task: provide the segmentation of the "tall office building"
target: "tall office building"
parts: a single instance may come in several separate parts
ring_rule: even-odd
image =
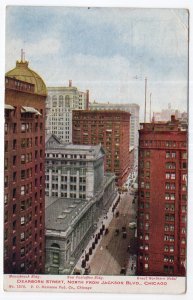
[[[113,103],[101,103],[93,102],[89,104],[90,110],[119,110],[123,111],[130,112],[131,115],[130,120],[130,148],[134,147],[136,150],[138,146],[138,140],[139,120],[139,110],[140,108],[138,104],[130,103],[121,104]]]
[[[32,70],[28,68],[28,62],[23,60],[16,62],[16,67],[12,70],[6,73],[5,84],[5,175],[4,204],[4,227],[5,231],[4,236],[4,273],[44,273],[44,269],[45,259],[44,255],[45,247],[44,235],[45,227],[45,188],[44,167],[45,145],[45,103],[47,92],[45,84],[40,76]]]
[[[181,123],[172,116],[171,121],[159,123],[147,123],[141,124],[141,128],[139,132],[139,180],[138,185],[139,191],[138,214],[138,262],[137,271],[139,275],[184,276],[186,267],[186,219],[187,197],[187,126]]]
[[[77,110],[83,110],[88,109],[89,97],[89,91],[83,92],[79,91],[77,88],[72,86],[72,82],[70,79],[68,87],[48,87],[48,96],[46,102],[46,130],[47,134],[53,133],[54,134],[61,139],[62,142],[68,143],[72,143],[72,110],[76,109]]]
[[[119,186],[122,186],[128,177],[130,165],[130,155],[129,151],[130,137],[130,113],[117,110],[111,111],[95,110],[97,111],[79,111],[75,110],[73,113],[73,129],[72,127],[73,144],[97,145],[101,143],[106,152],[105,167],[105,171],[115,173],[116,177],[116,181]]]

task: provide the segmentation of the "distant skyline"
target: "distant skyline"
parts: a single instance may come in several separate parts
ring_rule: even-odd
[[[152,92],[152,112],[166,109],[171,102],[172,108],[187,111],[188,61],[188,11],[183,9],[141,9],[119,8],[89,8],[52,7],[8,6],[6,18],[6,71],[15,67],[16,60],[20,59],[21,48],[25,49],[26,59],[29,63],[29,67],[38,72],[48,86],[55,86],[68,85],[68,79],[72,80],[73,85],[82,90],[90,89],[91,101],[103,102],[132,103],[139,103],[142,119],[144,108],[144,96],[145,90],[144,78],[147,77],[147,112],[149,108],[149,96]]]

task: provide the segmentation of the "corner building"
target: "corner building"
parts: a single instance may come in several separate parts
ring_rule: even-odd
[[[186,262],[186,219],[187,197],[187,129],[177,120],[172,116],[171,121],[163,123],[149,123],[141,124],[141,128],[139,131],[139,181],[138,224],[138,258],[137,275],[162,276],[185,276]]]
[[[5,82],[5,163],[4,206],[4,273],[17,274],[40,274],[44,273],[44,269],[45,259],[44,255],[45,247],[44,235],[45,227],[45,181],[44,170],[45,136],[45,103],[47,92],[45,84],[39,75],[28,67],[28,62],[22,60],[16,62],[16,67],[12,70],[6,73]]]
[[[108,211],[114,200],[119,197],[115,184],[115,174],[104,174],[104,158],[105,154],[101,145],[90,146],[86,145],[82,145],[62,144],[55,135],[49,135],[46,140],[46,196],[46,234],[46,265],[45,269],[47,274],[70,274],[75,266],[78,260],[83,254],[88,243],[97,227],[98,222]]]
[[[79,111],[75,110],[73,113],[72,134],[73,144],[92,145],[97,145],[101,143],[105,151],[106,156],[105,163],[105,171],[115,173],[118,186],[122,186],[125,182],[128,176],[130,167],[130,133],[130,113],[118,110],[108,111],[104,110],[94,111]]]

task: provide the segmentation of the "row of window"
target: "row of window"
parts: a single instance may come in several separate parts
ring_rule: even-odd
[[[22,154],[21,157],[21,161],[20,159],[21,164],[26,164],[24,163],[32,162],[32,153],[28,153],[26,154]]]
[[[66,192],[61,192],[60,195],[60,197],[68,198],[77,199],[86,199],[86,194],[82,192],[83,193],[79,193],[77,196],[76,193],[70,193],[68,197],[68,193]],[[52,191],[51,195],[49,195],[49,191],[46,191],[46,195],[48,196],[59,197],[59,196],[58,192],[54,191]]]
[[[163,267],[165,273],[168,274],[173,274],[174,272],[174,267],[172,266],[164,265],[164,269]],[[171,261],[170,261],[168,262],[173,262]]]
[[[144,236],[145,241],[146,240],[149,240],[149,233],[146,233]],[[141,232],[139,235],[139,239],[143,240],[141,239],[143,239],[143,234]]]
[[[58,174],[58,170],[61,170],[62,174],[62,175],[67,174],[68,174],[68,171],[70,175],[75,175],[79,174],[77,173],[78,171],[80,176],[85,176],[86,174],[87,169],[83,168],[73,167],[75,168],[71,167],[61,167],[63,168],[56,166],[52,166],[51,168],[52,174]],[[50,169],[48,168],[50,167],[46,167],[46,173],[48,174]]]
[[[175,180],[176,178],[176,174],[174,173],[166,173],[165,176],[166,180],[167,179]]]
[[[176,158],[176,152],[174,151],[166,151],[166,153],[165,157],[168,158]],[[143,150],[145,151],[140,151],[140,156],[141,158],[150,157],[150,151],[148,150]],[[187,152],[182,152],[181,154],[181,158],[183,159],[187,159]]]
[[[21,170],[20,174],[20,178],[22,179],[26,179],[32,177],[32,168],[28,168],[30,169],[22,170]],[[17,172],[16,171],[14,172],[13,173],[12,179],[14,183],[17,179]],[[7,170],[8,163],[8,159],[5,159],[5,170]],[[8,176],[5,176],[5,181],[7,177]]]
[[[164,241],[174,242],[175,240],[174,235],[169,235],[165,234],[164,237]],[[143,233],[141,233],[139,234],[139,238],[141,241],[144,237],[144,240],[149,240],[149,233],[145,233],[143,237]],[[185,237],[181,238],[181,244],[185,244],[186,243],[186,239],[184,238]],[[143,249],[148,250],[148,246],[146,245],[147,246]],[[141,247],[140,249],[142,249],[142,244]],[[165,245],[164,248],[165,249]],[[163,250],[165,251],[167,250]]]
[[[28,183],[30,184],[22,185],[20,188],[20,195],[24,195],[29,193],[32,192],[32,183]],[[7,188],[8,186],[8,176],[5,176],[4,181],[4,187]],[[38,186],[38,181],[39,180],[35,179],[35,186]],[[16,172],[15,173],[14,171],[13,176],[16,177]],[[42,184],[42,178],[41,176],[40,185]],[[14,178],[14,182],[16,179],[17,178]]]
[[[21,132],[23,133],[28,132],[32,132],[32,123],[21,123]],[[39,131],[38,130],[38,129],[43,130],[43,124],[42,122],[38,123],[36,121],[35,126],[35,132]]]
[[[141,244],[140,246],[139,244],[139,249],[142,250],[147,250],[148,252],[149,248],[149,244]]]
[[[17,194],[17,188],[13,188],[12,191],[12,198],[15,199]],[[40,188],[39,193],[40,193],[39,197],[42,198],[43,193],[42,188]],[[35,200],[36,202],[38,198],[38,194],[36,191],[35,193]],[[5,201],[8,201],[8,194],[5,194]],[[29,188],[31,188],[30,185]]]
[[[32,161],[32,153],[28,153],[26,154],[22,154],[21,157],[21,164],[24,164]],[[43,158],[43,151],[41,148],[38,152],[38,150],[35,150],[35,159],[39,158],[38,157],[38,154],[40,158]]]
[[[169,232],[174,232],[175,228],[174,225],[169,224],[165,224],[164,227],[164,231],[166,232],[171,231]]]
[[[146,223],[140,222],[139,223],[139,229],[143,230],[144,229],[146,231],[148,231],[150,226],[149,223],[150,222],[144,222]]]
[[[61,161],[57,161],[53,160],[51,161],[47,159],[46,163],[50,165],[55,165],[62,166],[60,165],[73,166],[85,166],[88,164],[84,161],[64,161],[66,160]]]
[[[85,114],[81,112],[79,113],[77,112],[76,114],[75,112],[73,116],[75,120],[79,120],[79,119],[83,120],[87,119],[85,120],[91,120],[95,125],[95,119],[101,120],[101,123],[103,122],[102,119],[103,120],[107,121],[104,123],[111,125],[113,121],[111,122],[108,121],[109,115],[107,114],[104,115],[99,112],[99,114],[93,113]],[[112,115],[110,112],[111,119],[113,116],[113,119],[117,121],[119,121],[121,119],[120,115],[115,115],[115,113],[112,117]],[[116,124],[116,126],[118,125],[119,127],[119,124]],[[108,120],[105,120],[106,119]]]
[[[173,200],[171,201],[175,200],[176,196],[174,193],[165,193],[165,200]],[[186,201],[187,197],[187,195],[186,194],[182,194],[182,196],[181,194],[182,200]]]
[[[34,126],[34,130],[33,128],[33,123],[21,123],[20,128],[20,132],[24,133],[28,132],[32,132],[33,130],[36,132],[37,132],[39,128],[41,132],[43,129],[43,123],[41,122],[36,122]],[[17,123],[13,123],[10,125],[7,123],[5,123],[4,129],[6,134],[7,132],[8,134],[8,131],[13,133],[17,133],[18,131],[18,125]]]
[[[52,168],[55,166],[61,166],[63,171],[64,169],[65,171],[65,167],[68,168],[68,166],[75,166],[73,167],[77,166],[78,167],[85,166],[88,164],[84,161],[56,161],[52,160],[52,161],[47,160],[46,163],[48,165],[52,166]],[[64,167],[62,166],[65,165]]]
[[[163,257],[163,261],[166,262],[173,263],[174,261],[174,256],[172,255],[164,255]],[[144,259],[145,261],[149,261],[149,256],[150,255],[141,253],[139,254],[139,258],[140,260]]]
[[[175,220],[175,214],[165,214],[165,221],[174,222]]]
[[[20,87],[21,89],[30,90],[32,89],[33,91],[34,86],[31,84],[25,83],[15,80],[14,81],[16,87]],[[8,79],[7,77],[5,81],[7,86],[8,82],[9,83],[13,82],[13,79]]]
[[[20,219],[20,223],[21,225],[28,224],[31,220],[32,222],[32,214],[31,212],[29,213],[25,216],[22,216]],[[8,211],[5,211],[4,216],[4,221],[5,223],[8,222]],[[13,224],[13,228],[15,231],[16,227],[16,221],[14,221]]]
[[[174,245],[164,245],[164,252],[174,252]]]
[[[21,157],[21,164],[25,164],[31,162],[32,162],[32,154],[30,153],[26,153],[28,154],[22,154]],[[12,159],[12,165],[15,166],[16,166],[17,162],[17,157],[15,154]],[[5,158],[5,170],[7,170],[9,161],[8,158]],[[28,177],[28,171],[26,170],[25,169],[26,173],[26,178],[31,177],[30,173]],[[35,173],[37,173],[38,167],[38,165],[35,165]],[[43,165],[44,164],[40,163],[40,171],[42,171]],[[24,172],[23,175],[21,175],[22,180],[24,175]],[[23,169],[22,171],[24,171]],[[29,172],[31,172],[30,170]]]
[[[171,222],[169,223],[173,222],[174,224],[175,219],[175,215],[173,214],[166,214],[165,217],[165,221],[167,222]],[[164,226],[164,231],[174,231],[175,228],[174,225],[173,225],[166,223]],[[186,216],[181,216],[181,221],[182,223],[186,223],[187,219]],[[185,233],[184,231],[183,233]]]
[[[65,185],[61,184],[60,186],[61,190],[67,190],[67,189],[69,186],[70,191],[74,191],[78,190],[76,185],[70,185],[67,187],[67,185]],[[82,192],[86,191],[86,187],[85,185],[81,185],[78,187],[80,192],[82,191]],[[52,184],[52,189],[58,189],[58,184]],[[47,188],[49,188],[49,184],[47,182],[46,187]]]
[[[26,214],[26,216],[22,216],[20,219],[20,224],[23,225],[27,224],[28,223],[32,220],[32,213],[28,213],[30,214]],[[38,226],[38,220],[36,219],[34,223],[36,229]],[[39,223],[42,224],[42,216],[40,216],[39,219]]]
[[[164,237],[164,241],[174,242],[174,235],[169,235],[165,234]]]
[[[27,229],[27,230],[20,233],[20,242],[22,242],[26,240],[32,236],[32,229],[31,227]],[[39,235],[38,233],[35,233],[34,237],[34,241],[37,242],[38,238],[38,237],[42,238],[42,229],[40,229],[39,231]],[[6,229],[4,233],[4,240],[6,241],[8,238],[8,229]],[[13,230],[16,230],[16,225],[17,221],[14,221],[12,225]],[[16,239],[14,239],[14,243],[16,244]]]
[[[150,182],[145,182],[141,181],[141,188],[150,189]]]
[[[172,172],[169,172],[165,173],[165,179],[169,179],[174,180],[176,179],[176,173]],[[148,179],[150,179],[150,173],[149,171],[145,171],[145,172],[144,174],[144,170],[140,170],[140,177],[143,178],[145,173],[145,178]],[[187,174],[182,174],[182,181],[188,182],[187,181]],[[168,169],[168,164],[167,167]]]
[[[79,179],[79,183],[86,183],[86,177],[70,176],[69,177],[69,181],[70,183],[74,183],[78,182],[78,178]],[[68,180],[68,176],[61,176],[61,182],[67,182]],[[51,176],[53,182],[54,181],[56,181],[54,180],[58,181],[58,176],[54,175]],[[46,180],[49,181],[50,176],[48,175],[46,175]]]
[[[170,265],[174,263],[174,256],[169,256],[165,255],[163,261],[167,263],[169,263],[169,265],[167,265],[164,264],[163,269],[164,273],[168,274],[169,275],[175,274],[174,273],[174,266]],[[149,265],[148,263],[144,263],[144,265],[141,261],[140,264],[140,269],[143,269],[144,266],[144,270],[147,271],[149,269]],[[185,264],[185,260],[181,259],[180,264],[183,265]],[[148,261],[148,258],[149,257],[145,256],[144,260]],[[138,257],[141,259],[143,259],[143,256],[141,255]]]
[[[174,267],[170,265],[164,265],[164,272],[167,273],[173,274],[174,270]],[[171,256],[164,255],[163,261],[166,262],[173,263],[174,261],[174,256],[169,255]],[[141,260],[142,260],[144,256],[144,260],[147,261],[149,260],[149,255],[147,254],[144,255],[140,253],[139,258]],[[149,266],[148,263],[145,263],[144,265],[144,269],[147,270],[148,270]],[[180,265],[184,265],[185,264],[185,260],[181,259],[180,263],[182,264]],[[140,263],[140,267],[142,270],[143,266],[143,264],[141,261]]]
[[[150,217],[149,213],[145,213],[145,214],[142,212],[140,212],[139,215],[140,219],[143,218],[145,218],[145,220],[149,220],[149,215]]]
[[[165,185],[165,189],[168,190],[175,190],[176,186],[175,187],[175,183],[166,182]]]
[[[26,164],[27,163],[32,162],[32,153],[29,153],[21,155],[20,161],[22,164]],[[18,158],[15,154],[12,158],[12,166],[16,166],[17,164]],[[36,174],[38,170],[38,166],[36,163],[35,168],[35,172]],[[43,165],[42,163],[39,164],[40,168],[40,171],[42,171]],[[7,166],[8,164],[8,159],[6,162]],[[37,155],[36,153],[36,157],[37,159]]]
[[[159,140],[155,141],[151,140],[140,140],[140,146],[158,147],[177,147],[175,148],[179,147],[183,147],[183,148],[187,147],[187,143],[185,142],[168,141],[163,141]]]
[[[139,207],[140,209],[144,209],[145,207],[145,209],[149,209],[150,205],[149,202],[145,202],[145,203],[141,201],[140,202]]]
[[[141,168],[144,168],[149,169],[150,167],[150,163],[151,162],[147,161],[144,163],[145,162],[141,160],[139,164],[140,169]],[[166,162],[165,166],[167,170],[168,169],[176,169],[176,163],[174,162]],[[181,168],[183,169],[187,169],[187,164],[186,162],[182,162],[181,164]]]
[[[71,115],[70,110],[66,109],[63,109],[62,111],[59,109],[60,110],[54,109],[53,108],[48,116],[49,124],[52,120],[56,121],[58,120],[62,121],[63,120],[68,121],[70,120],[69,115],[70,113]]]

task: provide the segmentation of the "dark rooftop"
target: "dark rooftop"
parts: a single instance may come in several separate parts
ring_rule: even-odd
[[[80,213],[88,203],[88,200],[78,199],[54,198],[47,198],[46,201],[46,229],[49,230],[55,230],[66,231],[73,222],[74,220]]]

